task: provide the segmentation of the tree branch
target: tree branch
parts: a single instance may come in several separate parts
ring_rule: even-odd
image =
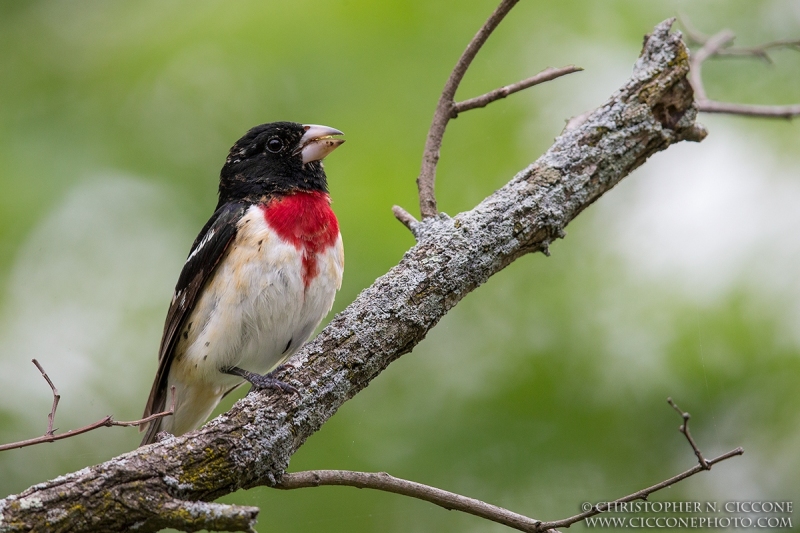
[[[161,507],[163,511],[158,528],[173,528],[185,531],[196,531],[205,530],[256,533],[254,528],[259,511],[258,507],[230,505],[206,502],[192,502],[171,498],[165,498]]]
[[[773,62],[768,51],[785,48],[792,49],[796,51],[800,51],[800,39],[783,39],[769,42],[753,47],[723,47],[716,51],[715,55],[721,57],[755,57],[767,63],[772,64]],[[698,45],[704,45],[712,38],[695,29],[688,19],[683,16],[679,16],[679,21],[685,32],[687,39],[691,42]]]
[[[522,531],[532,533],[540,533],[568,527],[587,518],[608,511],[615,504],[647,499],[651,494],[675,484],[705,470],[709,470],[712,465],[744,453],[743,448],[736,448],[707,462],[708,468],[699,465],[661,482],[605,504],[594,506],[589,510],[565,519],[545,522],[519,514],[504,508],[475,499],[430,486],[394,477],[384,472],[375,473],[335,470],[320,470],[286,473],[274,487],[284,490],[324,486],[347,486],[373,489],[407,496],[429,502],[449,510],[455,510],[470,514]]]
[[[780,48],[790,48],[800,51],[800,40],[782,40],[769,42],[756,47],[744,48],[736,48],[730,47],[736,35],[730,30],[724,30],[712,36],[708,37],[698,32],[687,22],[682,19],[681,23],[690,39],[702,45],[699,49],[693,53],[690,59],[691,68],[689,76],[695,95],[697,109],[702,112],[730,114],[748,116],[768,118],[783,118],[790,119],[800,114],[800,104],[790,105],[764,105],[729,103],[708,99],[702,79],[702,66],[705,61],[716,56],[745,56],[756,57],[770,63],[772,62],[767,51]]]
[[[689,78],[695,93],[695,97],[697,101],[707,101],[708,99],[702,81],[702,65],[706,60],[714,55],[723,47],[733,41],[735,35],[729,30],[723,30],[710,38],[704,43],[700,49],[693,53],[690,59],[690,69]]]
[[[435,175],[439,157],[439,152],[446,126],[452,115],[455,94],[470,64],[490,35],[512,8],[517,4],[519,0],[502,0],[500,4],[473,38],[457,62],[446,83],[435,110],[433,120],[427,136],[420,173],[417,179],[420,204],[420,212],[423,219],[434,217],[438,214],[435,196]]]
[[[54,431],[53,427],[54,423],[55,415],[60,399],[60,395],[57,389],[43,368],[35,358],[32,361],[39,371],[50,387],[53,395],[53,402],[50,413],[48,415],[48,427],[45,435],[49,436],[53,435]],[[1,447],[0,451],[2,451]]]
[[[132,421],[116,421],[109,415],[95,422],[80,428],[68,431],[55,436],[53,426],[56,409],[60,399],[57,389],[47,374],[37,360],[33,359],[32,361],[50,386],[54,396],[53,405],[48,416],[48,430],[43,436],[16,442],[0,445],[0,452],[12,449],[17,449],[47,442],[52,442],[72,437],[95,430],[101,427],[121,426],[126,427],[142,425],[156,419],[172,415],[175,408],[175,386],[171,387],[172,395],[172,402],[169,410],[151,415],[143,419]]]
[[[429,502],[449,510],[456,510],[477,516],[522,531],[536,531],[541,522],[488,503],[434,487],[394,477],[384,472],[375,473],[335,470],[315,470],[285,474],[275,488],[286,490],[323,486],[349,486],[359,488],[368,488],[411,497]]]
[[[438,214],[437,204],[435,196],[435,178],[443,137],[449,120],[456,118],[460,112],[482,107],[511,94],[583,69],[571,65],[558,69],[548,68],[536,75],[516,83],[496,89],[480,96],[457,103],[454,99],[457,90],[472,61],[491,34],[519,0],[502,0],[500,4],[468,45],[448,78],[435,110],[433,120],[427,136],[420,173],[417,179],[421,215],[423,220],[434,217]],[[410,229],[416,238],[418,233],[412,227],[416,221],[410,214],[399,206],[394,206],[393,212],[400,222]]]
[[[559,68],[548,68],[533,76],[519,82],[496,89],[483,95],[453,104],[451,114],[451,118],[457,118],[458,114],[476,108],[481,108],[495,101],[506,97],[512,94],[545,82],[550,81],[571,73],[582,71],[584,69],[571,65]]]
[[[392,207],[392,211],[396,219],[408,228],[416,238],[417,236],[417,227],[420,222],[403,208],[400,206],[396,205]]]
[[[613,509],[615,504],[625,503],[638,500],[645,500],[652,494],[664,488],[668,487],[677,483],[702,471],[707,470],[700,465],[696,466],[664,481],[616,500],[599,505],[594,506],[589,510],[568,518],[561,520],[549,522],[543,522],[539,525],[542,530],[568,527],[573,524],[584,520],[587,518]],[[711,465],[718,463],[735,456],[742,455],[745,451],[739,447],[708,461],[709,469]]]
[[[800,104],[790,105],[771,105],[741,104],[722,102],[711,100],[698,101],[697,106],[699,111],[710,113],[719,113],[748,116],[766,118],[781,118],[790,119],[800,115]]]
[[[698,460],[701,467],[706,470],[709,470],[711,466],[707,460],[706,460],[696,444],[689,431],[688,427],[688,423],[691,417],[688,412],[683,412],[675,403],[672,398],[668,398],[667,401],[670,406],[682,417],[683,421],[682,425],[679,427],[679,431],[684,435],[692,448]]]
[[[651,494],[675,484],[704,470],[710,470],[712,465],[743,453],[741,446],[709,461],[705,459],[688,432],[689,413],[682,412],[669,397],[668,402],[683,418],[684,422],[680,430],[687,438],[700,463],[695,467],[661,482],[606,504],[595,506],[577,515],[557,521],[543,522],[488,503],[430,486],[394,477],[384,472],[373,473],[337,470],[320,470],[286,473],[275,487],[284,490],[324,486],[349,486],[359,488],[368,488],[407,496],[429,502],[449,510],[456,510],[477,516],[527,533],[541,533],[563,527],[567,527],[613,508],[614,504],[647,499]]]
[[[655,153],[681,140],[702,138],[706,130],[695,124],[696,111],[688,76],[688,54],[678,34],[670,34],[671,20],[659,24],[645,42],[631,78],[581,125],[563,133],[545,154],[473,209],[451,218],[441,214],[418,225],[418,241],[394,268],[377,280],[283,367],[275,377],[296,386],[300,395],[271,394],[267,391],[250,394],[232,408],[197,431],[140,448],[90,468],[36,485],[19,494],[0,500],[0,518],[6,533],[59,528],[50,519],[56,517],[72,531],[118,531],[136,525],[139,532],[156,531],[169,511],[166,498],[188,501],[209,501],[239,489],[280,482],[292,454],[346,402],[400,356],[411,351],[452,307],[462,298],[519,257],[545,249],[552,240],[561,237],[567,224]],[[195,526],[170,524],[188,530]]]

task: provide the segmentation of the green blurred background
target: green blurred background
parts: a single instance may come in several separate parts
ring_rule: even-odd
[[[345,278],[334,313],[398,261],[413,240],[389,212],[394,203],[416,212],[415,178],[435,102],[452,65],[496,2],[311,0],[290,2],[103,2],[36,1],[0,3],[0,442],[36,437],[45,430],[51,392],[29,360],[38,358],[63,394],[56,424],[63,432],[112,413],[117,419],[138,419],[150,386],[166,307],[189,245],[215,205],[218,172],[231,144],[252,125],[277,120],[321,123],[346,131],[348,142],[325,163],[348,254]],[[747,453],[652,498],[658,501],[790,500],[800,504],[800,236],[800,123],[702,115],[711,135],[701,144],[682,144],[656,156],[577,219],[547,257],[523,257],[466,298],[418,345],[339,411],[293,458],[290,470],[325,468],[382,471],[482,499],[540,519],[561,518],[579,511],[580,502],[610,500],[680,472],[696,463],[665,397],[691,412],[694,437],[709,457],[743,445]],[[730,26],[743,46],[800,35],[800,3],[793,1],[522,1],[481,52],[458,93],[463,100],[547,68],[574,63],[586,70],[459,117],[447,130],[438,173],[439,208],[451,215],[471,208],[548,148],[568,118],[600,105],[628,77],[646,31],[679,11],[708,34]],[[502,531],[502,527],[399,496],[339,487],[286,492],[264,488],[228,495],[222,501],[261,506],[262,531]],[[58,443],[0,453],[0,496],[123,453],[138,445],[138,431],[113,427]],[[723,60],[706,65],[707,88],[712,97],[743,102],[800,103],[800,53],[779,50],[772,66],[749,60]]]

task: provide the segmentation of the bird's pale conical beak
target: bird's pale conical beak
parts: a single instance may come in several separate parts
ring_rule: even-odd
[[[300,141],[297,148],[294,153],[296,155],[302,152],[302,159],[304,164],[309,162],[321,160],[345,141],[344,139],[336,138],[332,136],[344,135],[343,132],[333,128],[321,125],[308,124],[303,126],[305,132]]]

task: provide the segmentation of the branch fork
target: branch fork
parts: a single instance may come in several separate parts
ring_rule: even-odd
[[[47,442],[53,442],[86,433],[102,427],[120,426],[124,427],[139,426],[156,419],[172,415],[175,408],[175,387],[171,387],[172,395],[172,402],[169,410],[154,414],[142,419],[131,421],[115,421],[112,415],[108,415],[97,421],[80,428],[56,435],[53,426],[57,407],[61,396],[51,379],[37,360],[33,359],[32,361],[52,390],[53,402],[48,418],[48,427],[44,435],[34,438],[0,445],[0,452],[7,450],[21,448]]]
[[[286,473],[274,487],[284,490],[324,486],[347,486],[373,489],[407,496],[429,502],[449,510],[455,510],[474,515],[520,531],[531,533],[543,533],[569,527],[588,518],[607,511],[617,504],[646,499],[652,494],[677,483],[702,471],[710,470],[712,465],[744,453],[742,448],[737,448],[710,460],[705,459],[688,431],[688,421],[691,415],[680,410],[670,397],[667,402],[682,416],[683,420],[680,430],[686,437],[701,464],[661,482],[610,502],[595,506],[581,513],[564,519],[553,521],[543,521],[528,517],[489,503],[427,485],[395,477],[383,472],[376,473],[338,470],[318,470]]]
[[[438,212],[435,194],[435,176],[444,134],[449,121],[456,118],[459,114],[469,110],[484,107],[493,102],[517,92],[583,69],[571,65],[560,68],[548,68],[534,76],[510,85],[499,88],[477,97],[459,102],[455,102],[455,94],[471,63],[489,37],[519,0],[503,0],[472,39],[459,59],[446,82],[434,113],[433,120],[427,136],[419,175],[417,179],[420,210],[423,221],[436,216]],[[414,227],[418,221],[400,206],[393,206],[394,216],[418,237]]]
[[[686,19],[682,18],[681,23],[689,39],[702,46],[690,56],[690,72],[689,79],[695,94],[696,105],[699,111],[714,113],[720,113],[755,117],[792,119],[800,114],[800,104],[788,105],[772,105],[742,104],[718,101],[708,98],[702,79],[702,66],[709,59],[715,57],[754,57],[770,64],[773,63],[768,52],[778,49],[792,49],[800,52],[800,40],[779,40],[748,48],[732,47],[735,35],[731,30],[725,29],[711,36],[707,36],[694,29]]]
[[[667,400],[668,404],[682,417],[683,421],[682,425],[679,427],[679,431],[684,435],[695,454],[702,469],[707,470],[711,469],[711,463],[707,461],[696,444],[689,431],[688,424],[691,417],[689,413],[681,410],[670,397]]]

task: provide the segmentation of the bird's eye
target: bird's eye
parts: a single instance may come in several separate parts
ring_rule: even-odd
[[[279,138],[273,137],[267,141],[266,146],[269,151],[273,153],[280,152],[283,148],[284,144]]]

